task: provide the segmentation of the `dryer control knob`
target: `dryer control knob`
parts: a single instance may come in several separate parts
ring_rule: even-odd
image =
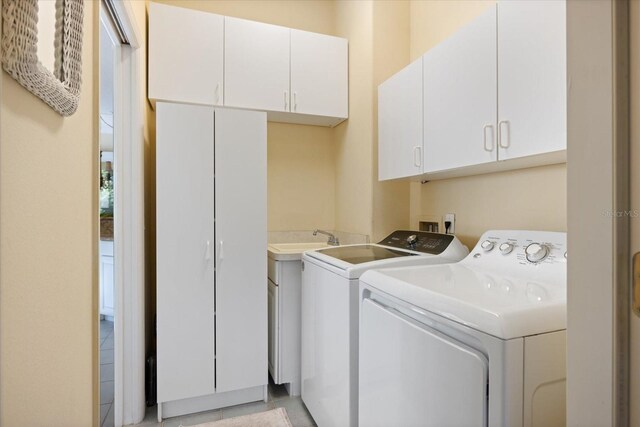
[[[537,263],[543,260],[547,257],[549,251],[548,247],[542,244],[538,243],[532,243],[526,247],[525,251],[526,259],[531,262]]]
[[[418,239],[417,235],[414,234],[407,237],[406,241],[408,245],[414,245],[417,243]]]
[[[502,243],[499,247],[500,252],[505,255],[506,255],[512,252],[514,248],[514,246],[512,243],[504,242],[506,243]]]
[[[486,240],[481,243],[481,247],[483,250],[483,251],[487,252],[491,251],[494,247],[495,243],[489,240]]]

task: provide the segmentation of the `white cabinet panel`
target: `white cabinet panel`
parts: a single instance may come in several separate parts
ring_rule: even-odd
[[[279,351],[279,311],[278,294],[279,287],[269,279],[268,284],[268,359],[269,371],[274,381],[279,384],[280,371],[279,368],[279,359],[278,355]]]
[[[449,38],[429,51],[423,56],[424,80],[424,172],[433,172],[496,161],[495,131],[497,103],[496,56],[496,9],[494,5],[485,13],[461,29]]]
[[[216,110],[215,145],[216,267],[216,379],[218,392],[235,390],[267,384],[267,290],[265,286],[267,279],[267,258],[264,253],[267,246],[266,197],[266,114],[262,112],[231,110]]]
[[[224,16],[149,2],[149,63],[148,82],[149,98],[153,99],[212,105],[222,105],[223,99]]]
[[[498,1],[498,111],[500,146],[498,158],[504,160],[566,149],[566,4],[563,0]]]
[[[420,58],[381,84],[378,89],[378,174],[379,180],[383,180],[420,175],[422,171],[423,129],[423,75],[422,58]]]
[[[157,187],[156,205],[157,251],[157,310],[158,402],[164,402],[214,393],[214,244],[214,109],[210,107],[177,104],[157,103],[156,183]]]
[[[293,29],[291,29],[291,111],[296,113],[347,118],[348,114],[348,43],[346,39]]]
[[[290,85],[290,29],[283,27],[229,17],[225,17],[225,105],[229,106],[274,111],[290,111]]]
[[[100,256],[100,315],[114,316],[115,299],[114,290],[114,257],[102,254]]]

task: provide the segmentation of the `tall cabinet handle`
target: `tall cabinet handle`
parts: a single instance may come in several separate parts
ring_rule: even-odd
[[[220,240],[219,255],[219,259],[221,262],[224,258],[224,252],[223,247],[224,249],[223,242],[224,244],[223,240]]]
[[[503,120],[505,121],[500,121],[498,124],[498,144],[500,148],[507,148],[510,146],[509,133],[509,121]],[[506,125],[506,132],[503,133],[503,125]]]
[[[484,150],[488,152],[492,152],[494,148],[494,140],[493,125],[489,124],[485,124],[483,128],[483,138]],[[490,129],[491,131],[490,146],[487,145],[487,130]]]
[[[284,93],[284,110],[287,111],[288,109],[288,91],[285,90]]]
[[[205,257],[205,261],[207,261],[207,262],[211,260],[211,243],[208,239],[206,242]]]
[[[421,166],[422,161],[422,157],[421,150],[422,152],[422,147],[418,146],[415,146],[414,149],[414,166],[419,167]]]
[[[297,111],[297,92],[294,91],[293,94],[293,110],[294,112]]]
[[[218,82],[215,89],[216,104],[219,105],[220,103],[220,83]]]

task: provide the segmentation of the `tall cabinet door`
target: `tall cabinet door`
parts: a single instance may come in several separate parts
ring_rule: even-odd
[[[149,2],[149,63],[148,84],[149,98],[160,100],[215,105],[223,105],[223,82],[224,16]]]
[[[293,29],[291,29],[291,112],[324,116],[343,117],[348,117],[348,44],[347,39]]]
[[[267,245],[266,184],[266,113],[236,110],[216,110],[215,142],[216,269],[216,367],[217,391],[221,392],[268,384],[267,343],[267,259],[265,249]]]
[[[159,403],[169,401],[214,393],[214,162],[214,108],[180,104],[157,103],[156,187],[157,271],[157,395]]]
[[[504,160],[566,149],[567,130],[566,125],[566,2],[562,0],[519,0],[519,1],[498,1],[498,72],[499,160]]]
[[[278,26],[235,18],[225,17],[225,105],[230,106],[272,111],[290,111],[289,99],[290,67],[290,29]]]
[[[423,76],[422,59],[420,58],[390,78],[378,87],[378,174],[379,180],[393,179],[419,175],[422,173],[423,130]]]
[[[496,30],[496,9],[493,5],[482,15],[461,29],[449,38],[432,49],[423,56],[424,78],[424,172],[435,172],[491,162],[497,159],[495,141],[497,91],[496,64],[497,57]]]

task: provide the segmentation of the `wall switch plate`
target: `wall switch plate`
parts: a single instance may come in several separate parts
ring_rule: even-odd
[[[454,234],[455,232],[455,214],[451,213],[448,213],[444,215],[443,222],[445,224],[450,221],[450,226],[448,230],[446,228],[446,224],[443,230],[443,232],[448,232],[448,234]]]

